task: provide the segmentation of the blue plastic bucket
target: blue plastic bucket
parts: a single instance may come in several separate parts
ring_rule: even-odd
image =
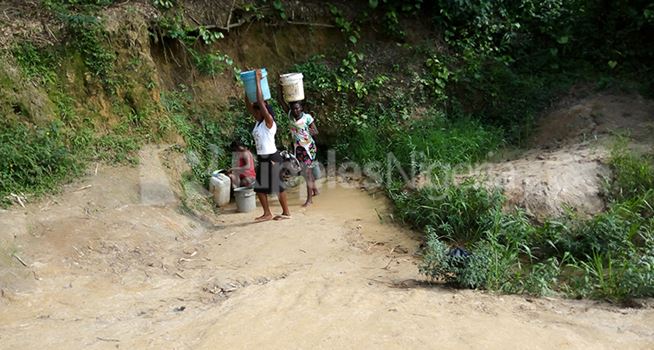
[[[243,72],[240,75],[240,76],[245,88],[246,94],[248,98],[251,103],[255,103],[257,99],[256,94],[256,87],[255,70]],[[265,68],[262,68],[261,71],[262,71],[261,86],[262,93],[264,100],[270,100],[271,96],[267,79],[267,72]]]

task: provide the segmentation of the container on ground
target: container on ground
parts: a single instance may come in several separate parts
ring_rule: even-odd
[[[256,207],[256,198],[254,190],[250,187],[239,187],[234,190],[234,194],[237,207],[237,211],[243,213],[247,213],[253,211]]]

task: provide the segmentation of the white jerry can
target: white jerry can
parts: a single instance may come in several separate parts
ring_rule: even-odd
[[[227,175],[220,173],[214,172],[210,179],[210,183],[209,187],[210,191],[213,195],[214,202],[217,206],[221,207],[229,204],[230,200],[230,196],[231,180]]]

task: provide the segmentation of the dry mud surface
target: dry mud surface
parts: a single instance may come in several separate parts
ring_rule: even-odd
[[[101,165],[82,180],[66,187],[62,194],[0,213],[0,349],[197,349],[244,348],[295,349],[315,348],[526,349],[654,349],[654,308],[628,309],[595,302],[493,295],[475,291],[449,289],[420,282],[415,254],[419,244],[414,234],[383,220],[388,209],[384,200],[334,183],[324,186],[314,206],[303,212],[299,205],[303,202],[299,193],[291,190],[292,220],[252,224],[255,213],[238,214],[230,207],[210,223],[183,214],[169,178],[159,158],[161,148],[150,146],[143,149],[140,168],[110,168]]]

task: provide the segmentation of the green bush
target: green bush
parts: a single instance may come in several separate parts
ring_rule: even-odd
[[[192,103],[192,96],[185,86],[180,86],[178,90],[162,93],[161,100],[169,119],[177,133],[183,137],[187,155],[187,159],[191,165],[196,182],[202,183],[206,181],[208,174],[215,170],[231,167],[231,152],[227,149],[232,140],[239,140],[248,146],[252,147],[251,129],[254,123],[252,118],[245,109],[241,101],[231,100],[228,106],[214,115],[210,113],[205,109]]]
[[[628,150],[624,140],[613,147],[609,165],[612,171],[612,178],[606,189],[606,195],[611,202],[622,201],[629,198],[637,197],[654,188],[654,167],[651,159],[636,156]]]
[[[94,158],[116,164],[138,164],[138,152],[142,144],[133,135],[126,135],[118,133],[111,133],[97,138],[94,143]]]
[[[587,297],[619,301],[636,297],[651,297],[654,293],[654,254],[651,250],[637,253],[630,257],[615,258],[610,254],[594,254],[586,259],[576,263],[573,267],[581,273],[574,275],[570,282],[571,289],[567,292],[574,297]]]
[[[291,70],[293,71],[302,72],[304,76],[303,83],[306,90],[314,94],[319,94],[323,98],[327,96],[329,92],[335,88],[334,83],[335,78],[334,75],[334,71],[325,63],[325,56],[321,55],[316,55],[307,60],[306,62],[294,65]]]
[[[425,155],[426,159],[431,161],[458,165],[462,164],[469,165],[474,164],[484,159],[503,144],[503,139],[500,130],[483,125],[475,119],[463,117],[452,120],[446,119],[442,112],[428,111],[424,119],[411,122],[403,132],[407,134],[394,138],[393,151],[398,158],[409,159],[411,152],[419,152]]]
[[[493,213],[501,209],[503,198],[498,191],[487,191],[470,181],[458,185],[432,186],[413,192],[408,192],[398,189],[390,191],[390,195],[395,205],[398,217],[418,229],[423,229],[430,227],[441,237],[461,245],[471,244],[484,238],[485,233],[491,228]]]
[[[519,275],[514,279],[512,292],[529,294],[534,295],[552,295],[556,293],[561,281],[561,276],[564,259],[560,261],[557,257],[551,257],[546,260],[532,264],[523,275]]]
[[[81,54],[84,62],[89,71],[99,78],[109,93],[115,92],[117,81],[117,77],[114,69],[114,65],[116,58],[116,54],[106,46],[106,33],[100,20],[94,15],[75,13],[66,13],[63,17],[68,25],[72,38],[72,44]]]
[[[25,75],[31,79],[35,79],[44,86],[55,82],[57,78],[55,68],[57,65],[57,60],[53,53],[43,48],[39,49],[32,42],[23,42],[18,44],[13,48],[12,53]]]
[[[465,184],[439,189],[429,197],[429,189],[412,194],[391,191],[391,196],[402,219],[427,231],[427,245],[420,271],[429,277],[455,283],[465,287],[486,289],[512,293],[546,294],[565,293],[573,297],[587,297],[620,301],[628,298],[653,296],[654,208],[654,189],[648,187],[643,194],[631,194],[629,198],[613,203],[606,212],[589,219],[580,219],[571,215],[549,220],[540,225],[531,222],[523,212],[502,213],[502,196],[493,197],[491,191]],[[444,241],[454,241],[454,246],[465,246],[471,254],[463,260],[449,256],[450,247]],[[631,161],[637,164],[646,160],[635,157]],[[620,170],[616,169],[615,179],[621,179]],[[629,165],[624,171],[632,175]]]
[[[81,170],[81,163],[68,148],[61,131],[61,124],[54,122],[42,128],[31,128],[21,123],[5,120],[0,125],[0,201],[6,204],[8,193],[42,193],[55,189],[57,185],[78,174]]]
[[[478,240],[472,247],[468,256],[452,254],[453,250],[441,240],[434,229],[427,228],[427,246],[423,261],[419,268],[422,273],[434,279],[457,284],[462,287],[498,290],[508,292],[512,291],[511,278],[519,267],[518,252],[500,243],[492,236],[482,240]]]

